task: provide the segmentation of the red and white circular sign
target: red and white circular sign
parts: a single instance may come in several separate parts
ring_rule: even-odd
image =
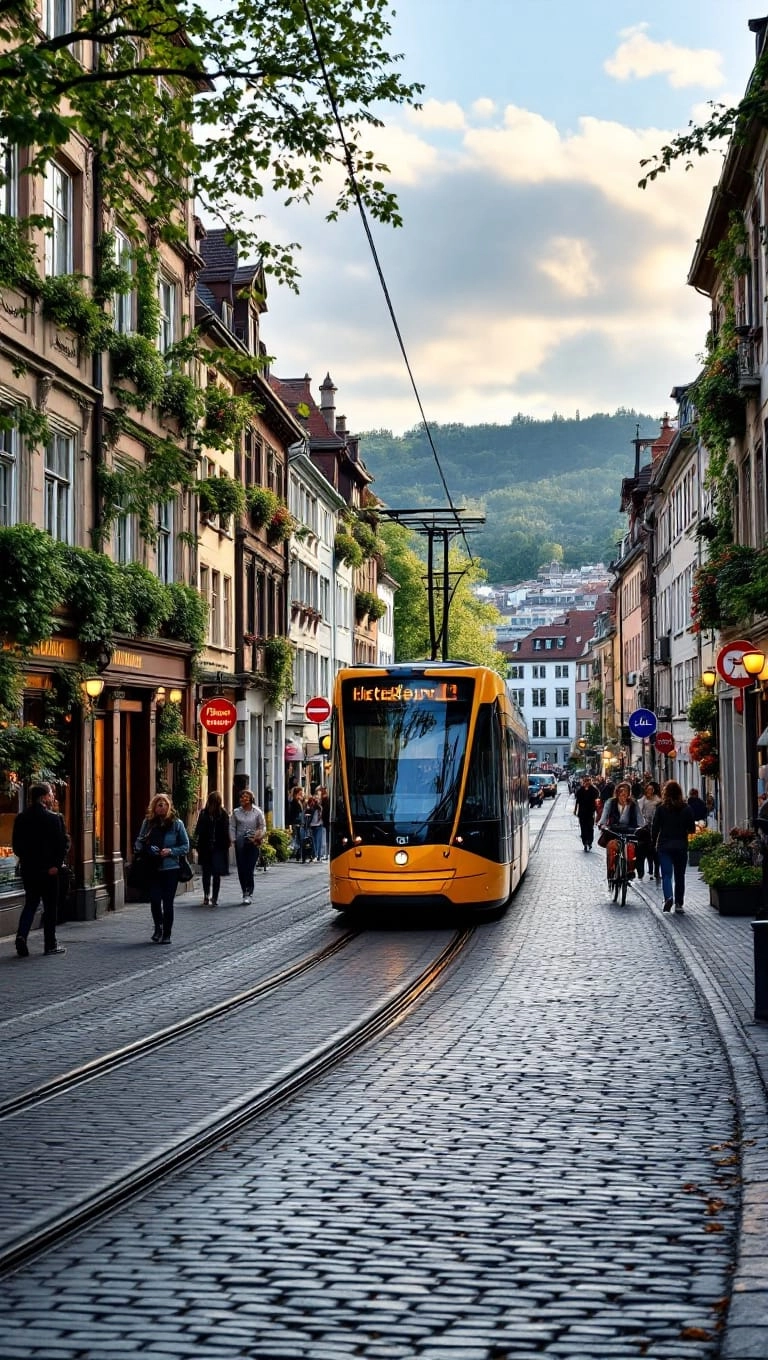
[[[740,688],[746,688],[753,683],[754,677],[747,674],[742,665],[742,659],[745,653],[754,651],[753,643],[743,640],[735,640],[721,648],[716,659],[716,669],[721,678],[729,685]]]
[[[305,712],[307,720],[318,724],[327,721],[331,712],[331,706],[326,698],[318,696],[309,700],[305,707]]]
[[[214,697],[206,700],[201,706],[199,714],[199,720],[201,724],[208,732],[221,734],[230,731],[234,726],[237,720],[237,713],[236,706],[226,698],[220,697]]]
[[[675,743],[674,738],[672,733],[668,731],[661,731],[656,733],[655,740],[655,746],[657,751],[661,754],[668,754],[674,749]]]

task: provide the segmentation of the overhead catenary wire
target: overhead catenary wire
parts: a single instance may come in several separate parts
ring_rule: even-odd
[[[347,171],[370,250],[406,369],[421,417],[423,426],[449,506],[462,537],[470,562],[474,561],[462,523],[449,489],[418,389],[376,247],[358,184],[351,152],[345,135],[333,89],[319,43],[307,0],[302,0],[304,13],[343,150]]]

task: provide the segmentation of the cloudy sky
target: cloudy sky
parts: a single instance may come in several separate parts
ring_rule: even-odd
[[[506,422],[519,411],[537,418],[631,407],[656,416],[670,407],[670,389],[695,377],[707,327],[708,303],[685,284],[688,269],[721,159],[716,152],[639,190],[640,160],[705,112],[708,100],[731,102],[742,95],[755,57],[747,20],[764,11],[750,0],[434,0],[399,0],[392,47],[404,53],[403,73],[425,84],[422,111],[396,111],[374,147],[389,166],[405,222],[401,230],[372,225],[377,248],[427,417],[432,422]],[[419,423],[419,414],[359,218],[326,224],[322,193],[311,209],[271,210],[270,228],[302,243],[300,296],[272,283],[262,335],[282,378],[310,373],[315,391],[328,371],[338,388],[337,408],[353,431],[383,427],[399,433]]]

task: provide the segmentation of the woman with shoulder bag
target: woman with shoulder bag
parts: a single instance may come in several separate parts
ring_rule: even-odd
[[[632,797],[630,784],[626,781],[621,781],[616,785],[615,794],[606,801],[598,826],[602,833],[598,843],[607,849],[607,876],[610,883],[612,881],[618,847],[617,838],[611,832],[636,833],[641,824],[641,818],[637,804]],[[634,844],[627,844],[627,858],[630,869],[630,876],[634,876]]]
[[[229,849],[231,844],[229,815],[224,808],[221,794],[217,791],[211,791],[208,796],[205,806],[200,812],[194,834],[197,852],[202,874],[204,898],[203,905],[216,907],[218,903],[221,877],[229,875]]]
[[[169,795],[159,792],[151,800],[134,846],[134,855],[143,857],[149,868],[149,898],[154,927],[152,943],[170,943],[174,919],[174,900],[179,881],[182,863],[189,850],[189,838],[183,822],[178,818]]]

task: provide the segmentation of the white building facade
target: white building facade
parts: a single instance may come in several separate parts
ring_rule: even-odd
[[[306,786],[323,783],[323,758],[319,741],[323,729],[306,719],[306,703],[317,696],[331,701],[335,674],[342,665],[351,665],[353,647],[354,599],[351,568],[335,562],[334,547],[338,513],[345,504],[305,451],[290,453],[288,484],[288,505],[297,526],[290,543],[289,596],[289,639],[294,648],[293,691],[287,702],[285,716],[286,791],[295,780]]]

